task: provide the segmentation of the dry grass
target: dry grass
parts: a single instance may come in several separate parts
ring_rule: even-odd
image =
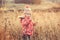
[[[34,28],[34,34],[31,38],[31,40],[60,40],[60,8],[59,10],[57,9],[58,10],[54,9],[50,8],[52,9],[42,10],[37,10],[39,11],[35,10],[33,11],[32,16],[31,16],[34,21],[35,23],[36,21],[36,26]],[[1,12],[0,15],[0,40],[22,40],[22,35],[21,30],[22,28],[21,29],[21,24],[20,24],[18,16],[21,16],[23,12],[23,11],[18,12],[16,11],[14,12]]]

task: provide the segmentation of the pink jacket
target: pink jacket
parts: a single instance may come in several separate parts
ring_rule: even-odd
[[[33,28],[34,24],[30,18],[31,17],[26,17],[25,15],[24,19],[20,20],[22,25],[22,33],[25,34],[29,35],[33,35]]]

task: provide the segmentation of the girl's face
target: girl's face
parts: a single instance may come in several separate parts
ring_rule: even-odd
[[[25,18],[28,19],[30,18],[30,15],[25,15]]]

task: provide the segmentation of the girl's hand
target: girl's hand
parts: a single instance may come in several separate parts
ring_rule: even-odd
[[[38,22],[37,22],[32,25],[35,26],[36,26]]]

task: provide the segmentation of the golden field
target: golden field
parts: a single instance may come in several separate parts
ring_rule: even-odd
[[[44,10],[40,9],[38,9],[32,10],[32,13],[31,17],[36,24],[36,26],[34,26],[34,34],[31,38],[31,40],[60,40],[60,7],[52,7]],[[2,11],[4,10],[0,11],[0,40],[22,40],[22,35],[21,31],[22,33],[21,29],[22,29],[18,16],[19,16],[23,15],[23,11],[22,10],[18,11],[14,10],[16,11]]]

